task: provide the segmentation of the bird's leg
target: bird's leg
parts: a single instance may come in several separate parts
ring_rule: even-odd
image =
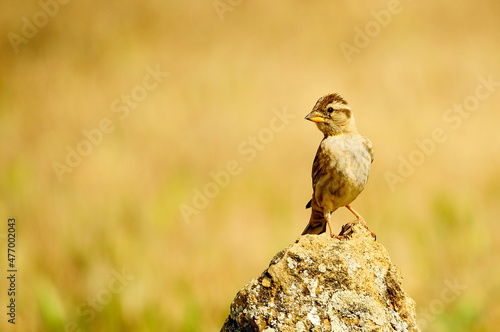
[[[362,221],[363,224],[365,222],[362,216],[359,214],[353,209],[348,205],[344,206],[355,215],[358,221]]]
[[[357,219],[367,230],[371,232],[372,236],[376,239],[376,235],[368,226],[363,217],[359,214],[353,209],[348,205],[344,206],[355,215]]]
[[[328,226],[330,233],[331,237],[334,237],[335,236],[332,230],[332,229],[330,221],[330,216],[332,215],[328,214],[324,216]]]
[[[328,214],[324,216],[324,217],[327,222],[328,227],[330,232],[330,236],[333,238],[340,239],[345,239],[345,237],[340,235],[339,236],[334,234],[331,226],[330,219],[331,214]]]

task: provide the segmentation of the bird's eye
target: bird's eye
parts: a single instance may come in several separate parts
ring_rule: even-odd
[[[330,113],[331,113],[335,110],[331,107],[330,107],[326,110]]]

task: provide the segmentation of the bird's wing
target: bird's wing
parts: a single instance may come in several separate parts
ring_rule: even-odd
[[[371,158],[371,162],[373,163],[374,159],[374,155],[373,146],[372,142],[367,138],[365,137],[363,137],[363,142],[366,148],[369,153]]]
[[[315,187],[316,181],[319,175],[322,174],[323,166],[322,158],[321,156],[323,152],[322,151],[321,145],[320,145],[317,151],[315,158],[313,162],[312,171],[312,178],[313,188]]]
[[[321,152],[321,143],[317,151],[315,158],[313,162],[312,170],[312,174],[313,194],[313,198],[314,196],[314,190],[317,177],[321,174],[322,169],[321,164],[321,160],[320,156]],[[306,205],[306,209],[311,208],[312,204],[312,198]]]
[[[325,159],[323,153],[321,144],[320,144],[313,162],[312,171],[312,178],[313,194],[313,198],[316,194],[314,193],[317,181],[326,171],[327,169],[324,164],[325,163]],[[312,199],[307,203],[306,208],[311,208],[312,204]]]

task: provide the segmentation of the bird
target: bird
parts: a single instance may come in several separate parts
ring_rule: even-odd
[[[307,203],[306,208],[311,208],[311,214],[309,222],[301,235],[325,233],[327,224],[332,238],[345,239],[344,235],[335,235],[332,230],[331,223],[331,214],[341,207],[345,207],[354,214],[356,220],[350,223],[360,222],[372,235],[376,239],[375,233],[370,230],[363,217],[349,206],[364,189],[367,183],[372,163],[374,159],[373,145],[369,139],[358,133],[353,113],[347,102],[338,93],[331,93],[320,98],[305,119],[315,123],[324,136],[320,144],[314,159],[312,169],[312,184],[313,190],[312,199]]]

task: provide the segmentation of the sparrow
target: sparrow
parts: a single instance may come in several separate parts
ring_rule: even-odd
[[[314,122],[324,135],[316,154],[312,169],[312,179],[313,193],[312,198],[305,207],[312,209],[309,223],[302,234],[320,234],[325,232],[327,224],[331,236],[343,240],[345,236],[337,236],[333,233],[331,225],[331,214],[341,207],[345,207],[354,214],[357,220],[352,222],[359,222],[370,231],[376,240],[376,235],[368,227],[365,221],[350,205],[364,189],[367,182],[373,160],[373,145],[369,139],[359,134],[355,122],[354,116],[348,104],[340,95],[333,93],[320,98],[305,119]]]

